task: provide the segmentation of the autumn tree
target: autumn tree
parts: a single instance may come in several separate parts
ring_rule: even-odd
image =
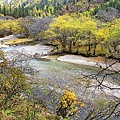
[[[81,29],[78,31],[80,31],[79,34],[80,32],[79,36],[81,40],[82,42],[83,40],[84,45],[87,45],[88,46],[87,51],[86,55],[87,53],[88,55],[91,54],[92,41],[95,39],[93,38],[92,37],[94,33],[97,29],[97,22],[89,17],[88,15],[88,17],[84,16],[81,18],[80,17],[80,21],[82,24]]]
[[[107,38],[108,29],[105,27],[101,27],[99,28],[93,32],[93,35],[92,33],[90,40],[91,38],[91,44],[93,48],[93,51],[92,49],[93,52],[91,52],[94,57],[96,55],[96,51],[99,50],[101,51],[101,55],[104,48],[103,46],[105,46],[103,44],[104,42]],[[105,54],[104,51],[103,53]],[[107,32],[104,32],[105,31]],[[99,47],[98,48],[98,46],[99,46]]]
[[[27,81],[28,79],[29,78],[25,76],[26,70],[22,69],[24,66],[27,70],[29,66],[26,66],[25,60],[26,60],[24,55],[24,59],[22,55],[22,54],[13,55],[14,57],[8,53],[10,58],[11,59],[7,59],[6,54],[5,56],[4,52],[0,51],[0,117],[2,120],[11,119],[17,119],[21,120],[25,119],[32,120],[45,119],[43,120],[51,119],[55,119],[56,117],[57,116],[52,114],[42,105],[44,104],[39,103],[36,98],[32,97],[33,96],[31,90],[31,84]],[[21,64],[23,65],[21,69]],[[28,62],[27,60],[26,62]],[[44,116],[43,114],[44,112]]]
[[[67,15],[63,15],[65,16],[61,16],[54,20],[56,20],[56,21],[50,25],[50,29],[49,29],[45,32],[47,36],[46,37],[46,38],[50,38],[56,41],[58,41],[58,45],[59,44],[61,45],[61,49],[64,51],[66,51],[66,50],[68,46],[68,50],[71,54],[72,50],[73,42],[74,41],[78,40],[75,38],[78,36],[76,36],[78,32],[80,25],[80,24],[79,20],[75,19],[74,20],[71,16]]]
[[[120,19],[116,19],[118,20],[114,20],[112,23],[111,22],[109,27],[108,30],[109,28],[108,41],[106,41],[107,45],[108,46],[110,55],[115,56],[115,53],[116,55],[119,54],[120,47],[119,49],[120,41],[119,37],[120,39],[120,33],[119,35],[120,31]]]
[[[0,35],[1,37],[4,36],[12,34],[18,34],[21,28],[20,27],[18,24],[18,21],[16,20],[0,20]]]
[[[56,112],[58,116],[62,116],[64,118],[69,118],[71,116],[75,115],[78,111],[78,106],[84,107],[84,103],[77,100],[76,96],[73,91],[69,88],[66,88],[66,90],[64,90],[60,99],[56,108]]]
[[[1,58],[0,69],[0,84],[1,82],[0,87],[1,90],[0,94],[1,100],[0,105],[4,107],[5,107],[9,100],[10,100],[16,96],[16,95],[20,96],[20,94],[26,90],[27,90],[28,87],[26,86],[28,86],[26,81],[26,77],[25,77],[24,73],[16,68],[12,67],[10,67],[8,62],[6,58],[5,59],[4,54],[2,51],[0,54]]]

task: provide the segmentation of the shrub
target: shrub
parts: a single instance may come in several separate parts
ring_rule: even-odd
[[[58,116],[62,116],[63,118],[67,118],[73,115],[78,112],[78,106],[79,106],[83,107],[84,105],[84,103],[79,101],[78,102],[76,96],[72,90],[67,88],[68,89],[64,90],[62,95],[60,99],[56,108],[56,112]]]

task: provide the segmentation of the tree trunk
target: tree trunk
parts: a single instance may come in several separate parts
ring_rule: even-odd
[[[91,49],[90,39],[88,42],[88,48],[87,53],[89,56]]]
[[[69,53],[72,53],[72,41],[70,41],[69,46]]]
[[[94,45],[94,49],[93,54],[95,57],[96,51],[96,42]]]
[[[90,40],[88,42],[88,51],[89,53],[91,49]]]

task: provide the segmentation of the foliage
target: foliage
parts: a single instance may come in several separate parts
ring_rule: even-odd
[[[18,34],[21,28],[20,27],[18,24],[19,23],[15,20],[0,20],[0,37],[5,37],[3,36],[9,35],[15,33],[13,34]]]
[[[112,7],[118,9],[116,10],[120,10],[120,1],[118,0],[106,0],[102,3],[94,6],[96,7],[92,10],[91,9],[91,14],[94,15],[96,15],[99,9],[100,10],[104,10],[108,7]]]
[[[20,36],[26,37],[30,37],[34,38],[38,40],[44,40],[45,43],[49,43],[52,44],[57,45],[58,50],[59,50],[70,53],[85,54],[83,55],[89,56],[106,55],[107,57],[112,56],[116,58],[119,58],[119,51],[120,53],[119,46],[119,26],[120,20],[118,19],[111,21],[113,22],[101,23],[99,21],[89,16],[85,16],[81,14],[78,14],[80,15],[74,13],[74,14],[69,15],[67,14],[53,19],[52,17],[38,18],[30,17],[20,18],[16,20],[0,20],[0,37],[14,33],[15,34],[20,34]],[[49,27],[50,24],[50,29]]]
[[[57,116],[52,114],[46,109],[34,99],[31,97],[31,93],[30,91],[31,85],[27,82],[27,78],[23,72],[17,68],[12,65],[13,63],[9,63],[7,59],[5,57],[3,52],[1,50],[0,53],[0,119],[5,120],[11,119],[12,120],[33,120],[38,120],[43,119],[41,120],[55,119],[56,117]],[[14,60],[13,62],[15,62]]]
[[[23,72],[17,69],[18,68],[10,67],[8,62],[5,58],[3,53],[1,51],[1,56],[0,71],[0,98],[1,96],[0,102],[1,108],[4,107],[2,108],[6,107],[6,105],[10,99],[11,100],[13,98],[15,97],[13,96],[19,96],[20,94],[28,89],[28,84],[27,86],[26,78]]]
[[[71,48],[74,40],[75,42],[76,40],[76,34],[78,34],[79,26],[80,28],[80,23],[77,19],[73,19],[72,17],[68,15],[64,15],[64,16],[61,17],[61,16],[57,18],[55,22],[53,24],[52,23],[50,27],[51,27],[48,31],[47,30],[45,35],[48,35],[44,37],[46,38],[50,38],[54,40],[56,40],[61,44],[62,48],[63,52],[64,51],[68,43],[69,47],[69,51],[71,52]]]
[[[12,16],[16,18],[28,16],[42,17],[56,15],[54,16],[61,14],[61,12],[64,12],[64,7],[67,12],[69,8],[70,9],[73,11],[74,11],[73,6],[71,9],[71,3],[74,7],[76,3],[77,4],[78,1],[81,1],[79,0],[48,0],[50,1],[46,0],[32,0],[34,1],[27,0],[26,2],[24,1],[20,1],[18,2],[17,0],[13,0],[13,1],[10,2],[12,3],[4,4],[4,2],[1,6],[0,13],[5,15]]]
[[[61,49],[64,51],[68,51],[66,52],[73,53],[72,48],[75,48],[77,53],[79,46],[83,45],[84,46],[88,46],[88,49],[87,49],[85,54],[89,54],[87,53],[91,51],[92,44],[98,44],[99,42],[100,36],[96,42],[96,38],[92,36],[96,36],[98,34],[95,32],[100,32],[97,29],[97,27],[98,23],[89,16],[88,17],[81,15],[80,16],[80,17],[73,16],[73,17],[68,15],[64,15],[57,18],[55,22],[51,24],[50,29],[45,32],[45,38],[48,39],[46,38],[50,39],[50,38],[56,41],[58,41],[61,46]]]
[[[63,15],[67,13],[71,13],[76,12],[76,13],[81,12],[86,15],[88,16],[89,14],[94,15],[96,15],[98,11],[99,10],[104,9],[108,7],[112,7],[118,9],[119,11],[120,5],[120,1],[118,0],[91,0],[56,0],[31,0],[33,1],[29,0],[25,1],[23,0],[19,1],[17,0],[13,0],[10,2],[6,3],[2,2],[0,8],[0,14],[4,14],[6,16],[13,16],[15,18],[23,17],[28,16],[42,17],[49,16],[56,16]]]
[[[102,42],[107,49],[108,51],[108,56],[113,56],[117,58],[119,58],[119,55],[118,55],[120,51],[119,47],[120,43],[120,38],[119,40],[120,36],[120,33],[119,35],[120,29],[120,19],[116,19],[118,20],[114,20],[110,23],[105,24],[104,27],[106,30],[107,35],[106,33],[106,39]]]
[[[101,55],[111,56],[111,55],[115,56],[116,53],[119,58],[118,54],[119,52],[119,19],[117,19],[113,21],[110,23],[102,23],[101,25],[100,21],[98,21],[94,19],[89,16],[84,16],[81,14],[78,16],[74,14],[70,15],[64,15],[54,19],[56,21],[52,23],[51,22],[50,28],[46,31],[44,33],[40,34],[39,35],[40,38],[45,39],[51,41],[51,43],[58,46],[58,50],[59,49],[65,52],[71,53],[75,53],[82,54],[90,56]]]
[[[82,102],[77,101],[76,95],[75,95],[73,91],[67,88],[68,89],[64,90],[62,95],[60,99],[56,108],[56,112],[58,116],[62,116],[63,118],[67,118],[73,115],[78,112],[78,106],[84,107],[84,103]]]

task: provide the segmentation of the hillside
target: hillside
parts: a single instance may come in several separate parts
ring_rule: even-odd
[[[120,9],[120,0],[115,0],[117,1],[111,0],[1,0],[0,10],[0,14],[11,16],[15,17],[16,18],[28,16],[36,16],[40,17],[51,16],[55,16],[62,15],[66,13],[69,13],[67,14],[74,12],[78,13],[79,12],[83,12],[87,11],[92,15],[96,15],[99,9],[105,9],[105,8],[110,6],[115,8]]]

